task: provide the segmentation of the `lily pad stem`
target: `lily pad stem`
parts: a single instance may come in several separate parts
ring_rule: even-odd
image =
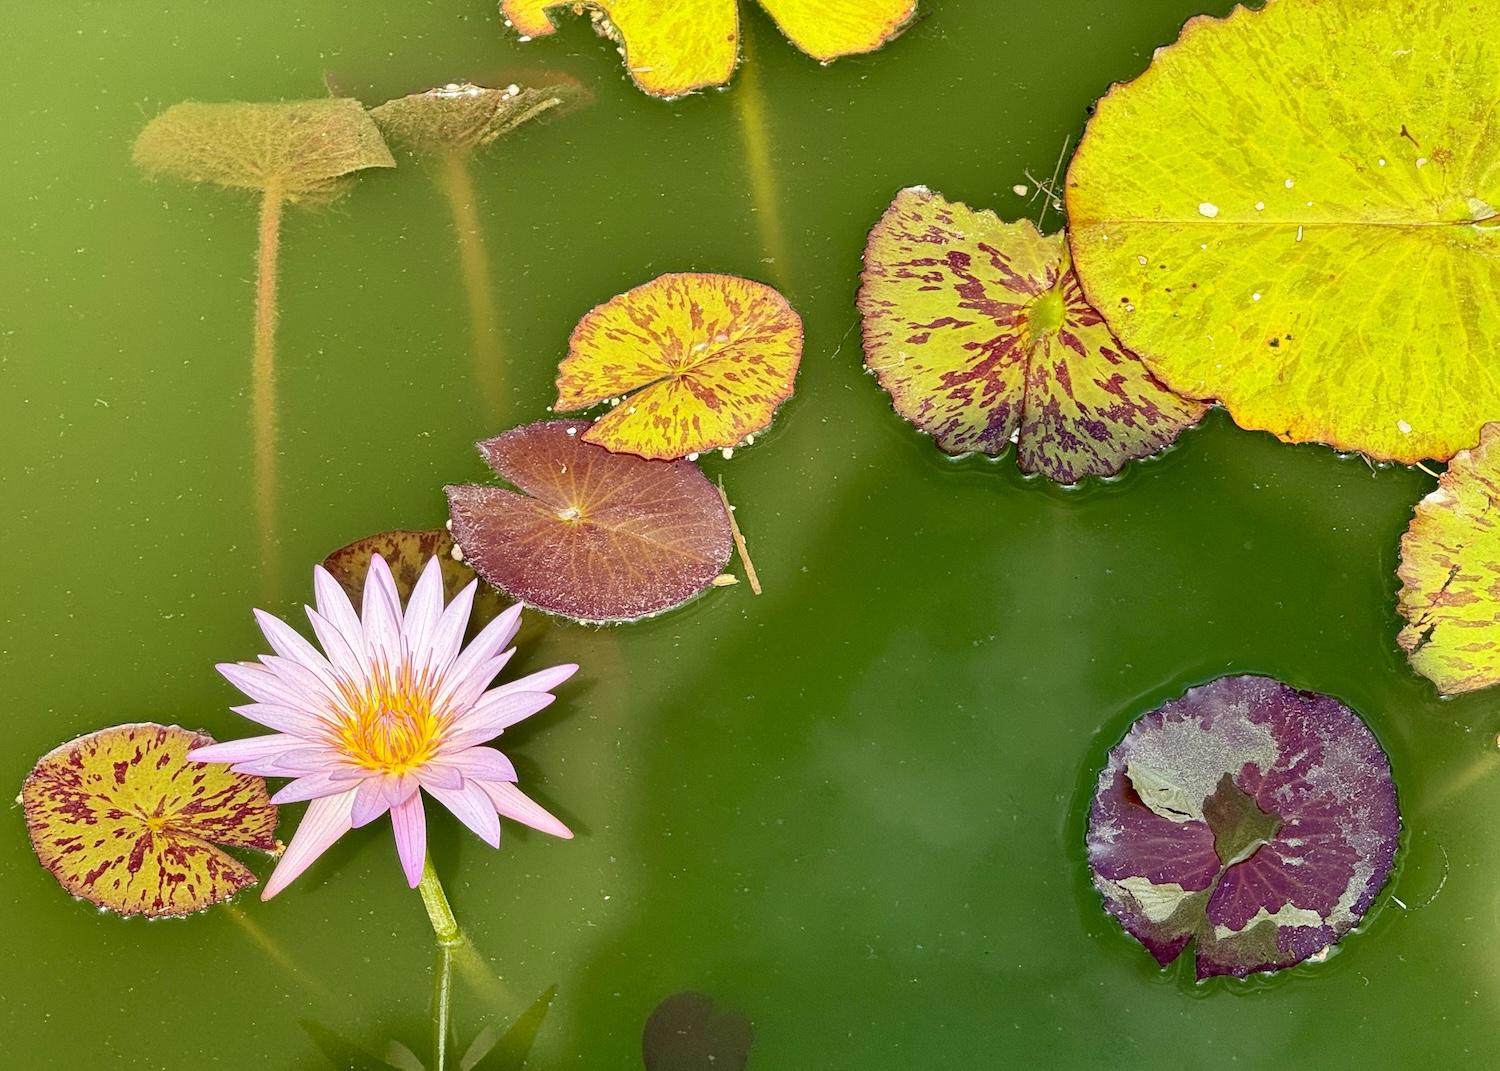
[[[275,337],[277,325],[277,286],[280,226],[284,201],[281,179],[273,176],[265,184],[261,203],[258,234],[257,279],[252,370],[252,398],[255,494],[261,539],[262,559],[268,557],[276,526],[276,443]]]
[[[470,153],[460,150],[443,155],[438,182],[449,204],[457,242],[461,269],[470,316],[475,379],[487,418],[497,418],[503,415],[503,379],[497,308],[493,297],[490,260],[484,242],[470,166]]]

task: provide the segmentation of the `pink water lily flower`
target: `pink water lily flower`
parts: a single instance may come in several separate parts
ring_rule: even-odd
[[[506,648],[518,630],[521,608],[515,605],[487,625],[466,648],[462,645],[477,585],[473,582],[446,605],[439,560],[429,560],[404,610],[387,562],[372,555],[359,615],[337,581],[323,568],[315,567],[316,608],[305,608],[322,652],[282,620],[258,610],[254,614],[275,653],[253,662],[222,664],[217,669],[255,702],[232,709],[275,733],[197,748],[189,758],[226,763],[238,772],[294,778],[272,798],[275,803],[313,801],[261,894],[266,900],[281,891],[344,833],[390,812],[399,859],[411,887],[420,884],[426,852],[424,790],[491,846],[499,847],[500,814],[558,837],[572,837],[568,828],[520,791],[512,762],[485,742],[554,701],[550,691],[576,673],[576,664],[553,667],[493,688],[488,687],[515,651]]]

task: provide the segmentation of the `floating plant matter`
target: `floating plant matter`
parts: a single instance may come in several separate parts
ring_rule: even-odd
[[[67,742],[40,759],[24,782],[20,800],[37,857],[67,891],[120,915],[177,916],[189,914],[228,899],[257,881],[253,873],[219,846],[275,852],[281,848],[275,837],[278,816],[262,778],[194,761],[188,752],[212,743],[211,737],[176,727],[142,722],[103,729]]]
[[[1205,406],[1169,392],[1115,337],[1081,292],[1062,233],[1043,237],[1029,221],[1005,223],[994,214],[949,201],[921,186],[901,191],[869,236],[860,293],[866,365],[892,397],[896,410],[952,454],[1000,454],[1015,443],[1019,468],[1064,483],[1114,474],[1129,460],[1156,453],[1201,416]]]
[[[764,284],[728,275],[689,273],[664,275],[601,304],[583,317],[571,335],[568,354],[558,369],[556,410],[574,411],[611,401],[615,406],[580,434],[587,442],[650,459],[674,459],[717,448],[734,448],[769,425],[777,407],[791,395],[802,351],[802,321],[780,293]]]
[[[552,11],[591,9],[600,34],[620,43],[630,76],[643,91],[656,96],[672,97],[730,81],[740,56],[740,30],[737,0],[500,0],[505,21],[527,39],[555,33]],[[897,35],[916,12],[917,0],[758,0],[786,36],[802,51],[826,63],[845,56],[875,51]]]
[[[276,432],[275,345],[281,216],[285,203],[324,202],[342,193],[353,173],[367,168],[396,166],[378,130],[359,102],[348,98],[279,103],[183,103],[172,106],[148,123],[135,142],[134,159],[147,173],[261,193],[252,373],[255,482],[263,552],[275,533]]]
[[[1193,941],[1198,978],[1278,970],[1323,953],[1359,922],[1390,873],[1401,823],[1387,757],[1359,716],[1331,697],[1298,691],[1269,678],[1245,676],[1217,679],[1140,718],[1113,751],[1100,775],[1089,818],[1087,844],[1093,878],[1110,912],[1165,967]]]
[[[259,611],[255,615],[276,655],[218,667],[223,675],[255,701],[235,710],[274,734],[200,747],[190,754],[197,761],[230,763],[236,772],[295,778],[273,797],[275,802],[313,801],[261,895],[268,900],[298,876],[339,837],[390,812],[401,866],[411,887],[424,883],[426,827],[422,793],[432,796],[489,845],[499,847],[499,814],[559,837],[572,837],[566,827],[518,790],[512,762],[486,742],[553,702],[551,690],[575,674],[577,665],[556,666],[491,689],[490,684],[515,651],[505,649],[519,628],[520,606],[502,613],[465,647],[463,641],[476,583],[445,605],[440,561],[429,560],[404,609],[387,564],[378,556],[371,559],[359,615],[336,580],[322,567],[314,568],[317,609],[307,611],[323,653],[279,619]],[[422,886],[427,897],[437,879],[432,875]],[[454,940],[459,933],[448,912]]]
[[[689,462],[648,461],[629,454],[616,454],[586,441],[587,421],[547,421],[524,426],[477,445],[493,471],[520,490],[476,485],[447,486],[454,535],[468,563],[497,588],[542,610],[588,621],[632,621],[677,606],[708,588],[728,563],[733,547],[729,516],[717,489]]]
[[[1447,458],[1476,441],[1481,425],[1500,414],[1500,378],[1491,372],[1500,331],[1500,146],[1492,127],[1500,96],[1500,4],[1397,3],[1390,0],[1268,0],[1263,9],[1237,7],[1226,19],[1195,18],[1136,81],[1113,88],[1098,104],[1067,175],[1066,197],[1074,259],[1084,290],[1118,336],[1169,386],[1189,396],[1220,399],[1238,423],[1292,441],[1320,441],[1389,461]]]
[[[1484,426],[1478,446],[1458,452],[1440,479],[1438,488],[1421,500],[1401,543],[1399,611],[1407,623],[1397,637],[1415,669],[1448,695],[1500,684],[1500,422]]]
[[[475,375],[488,415],[498,417],[502,409],[503,361],[490,260],[483,240],[470,161],[475,150],[493,143],[535,119],[582,98],[580,87],[562,82],[536,87],[512,85],[500,90],[467,83],[451,84],[389,101],[370,110],[370,114],[387,138],[415,155],[432,160],[437,167],[437,179],[452,216],[470,315],[476,365]]]

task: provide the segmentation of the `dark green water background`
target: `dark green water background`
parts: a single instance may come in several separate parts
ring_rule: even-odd
[[[1430,477],[1238,431],[1221,413],[1118,481],[1069,492],[1018,477],[1010,460],[949,462],[897,418],[861,365],[853,299],[864,235],[898,187],[918,182],[1004,214],[1035,213],[1010,187],[1050,170],[1097,95],[1144,66],[1203,0],[924,0],[928,17],[883,53],[821,68],[786,45],[759,11],[748,13],[789,256],[766,264],[732,91],[663,104],[640,95],[583,21],[527,46],[502,33],[492,2],[59,3],[10,6],[0,67],[0,455],[7,551],[0,560],[1,787],[10,794],[38,755],[79,732],[145,718],[247,736],[211,664],[260,652],[250,606],[295,614],[323,553],[371,530],[442,523],[442,483],[484,478],[471,441],[546,412],[554,368],[575,320],[594,303],[667,270],[726,270],[781,284],[807,321],[799,392],[759,443],[706,469],[726,475],[767,591],[722,590],[665,619],[604,631],[558,623],[518,658],[519,669],[576,659],[585,669],[554,707],[506,738],[527,786],[580,831],[568,844],[510,826],[495,854],[433,806],[433,853],[460,915],[502,981],[507,999],[488,1005],[461,988],[456,1011],[464,1037],[558,985],[531,1067],[638,1068],[642,1021],[668,993],[699,988],[753,1020],[755,1069],[872,1069],[1484,1066],[1500,1042],[1497,695],[1442,702],[1394,650],[1396,541]],[[1407,828],[1398,872],[1365,925],[1328,961],[1258,981],[1195,986],[1179,969],[1164,973],[1101,912],[1082,859],[1083,815],[1093,773],[1135,714],[1228,671],[1267,673],[1342,697],[1365,715],[1392,755]],[[162,923],[116,920],[68,898],[34,862],[17,808],[0,831],[0,1063],[9,1068],[313,1068],[324,1066],[297,1020],[315,1018],[373,1046],[393,1036],[425,1052],[431,939],[418,899],[402,883],[386,822],[352,834],[279,899]],[[288,212],[283,251],[281,530],[275,563],[260,564],[252,508],[248,385],[255,207],[247,197],[141,180],[128,159],[132,136],[159,108],[183,98],[258,100],[322,95],[324,74],[369,102],[463,78],[502,84],[539,66],[569,72],[596,94],[592,107],[504,144],[475,168],[509,357],[509,419],[486,419],[471,384],[467,315],[445,203],[422,167],[370,174],[330,210]]]

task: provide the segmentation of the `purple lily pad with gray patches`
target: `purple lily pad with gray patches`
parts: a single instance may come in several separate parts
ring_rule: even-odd
[[[1086,845],[1093,878],[1108,911],[1166,967],[1194,942],[1197,978],[1278,970],[1322,954],[1358,923],[1390,875],[1400,829],[1395,789],[1386,753],[1358,715],[1331,697],[1297,690],[1268,677],[1221,677],[1140,718],[1111,753],[1100,776],[1089,819]]]

